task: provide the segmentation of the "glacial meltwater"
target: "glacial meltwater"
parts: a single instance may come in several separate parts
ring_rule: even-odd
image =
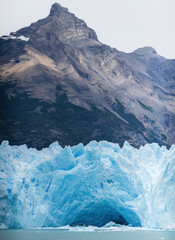
[[[74,231],[53,229],[49,230],[0,230],[0,239],[3,240],[174,240],[175,238],[175,231],[164,231],[146,230],[132,231],[100,231],[102,230],[94,231]]]

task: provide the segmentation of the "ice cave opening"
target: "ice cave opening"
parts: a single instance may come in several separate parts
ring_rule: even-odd
[[[138,218],[135,213],[129,210],[125,210],[125,214],[123,215],[127,216],[128,220],[128,221],[121,215],[119,211],[118,212],[114,206],[110,206],[109,203],[94,203],[92,202],[86,206],[85,205],[81,211],[81,207],[80,206],[80,211],[74,216],[71,215],[71,219],[70,220],[68,216],[67,223],[71,226],[94,226],[101,227],[105,225],[110,222],[113,222],[117,224],[124,225],[131,225],[135,227],[141,226]]]

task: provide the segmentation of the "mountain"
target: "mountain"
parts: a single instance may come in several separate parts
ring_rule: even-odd
[[[166,59],[158,55],[152,47],[145,47],[128,54],[117,50],[101,43],[98,39],[95,31],[88,27],[84,21],[79,19],[60,4],[56,3],[51,6],[50,14],[45,18],[38,21],[7,36],[1,36],[0,42],[0,141],[7,139],[12,144],[23,144],[40,149],[57,140],[62,146],[69,145],[74,145],[80,142],[85,144],[92,140],[105,140],[117,142],[121,145],[127,140],[131,145],[138,147],[146,143],[154,142],[169,146],[175,142],[175,60]]]

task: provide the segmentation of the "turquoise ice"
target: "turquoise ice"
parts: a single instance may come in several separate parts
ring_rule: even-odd
[[[57,227],[67,225],[87,225],[102,226],[111,221],[115,223],[150,228],[161,228],[166,229],[175,228],[175,147],[174,145],[168,150],[165,146],[160,147],[158,144],[147,144],[139,149],[135,149],[126,142],[121,149],[118,144],[111,143],[104,141],[99,142],[93,141],[86,145],[80,144],[76,146],[63,148],[56,142],[45,148],[40,151],[30,148],[25,145],[19,146],[10,146],[8,142],[4,141],[0,146],[0,224],[1,228],[26,228],[49,227]]]

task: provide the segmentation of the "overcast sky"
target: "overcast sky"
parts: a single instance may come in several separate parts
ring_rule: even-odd
[[[78,17],[86,21],[89,27],[93,28],[96,32],[100,41],[111,46],[116,48],[121,51],[130,52],[140,47],[147,46],[153,46],[159,54],[168,58],[175,58],[175,0],[85,0],[58,0],[61,5],[66,7]],[[33,22],[48,15],[51,6],[56,0],[0,0],[0,35],[6,35],[23,27],[28,25]]]

